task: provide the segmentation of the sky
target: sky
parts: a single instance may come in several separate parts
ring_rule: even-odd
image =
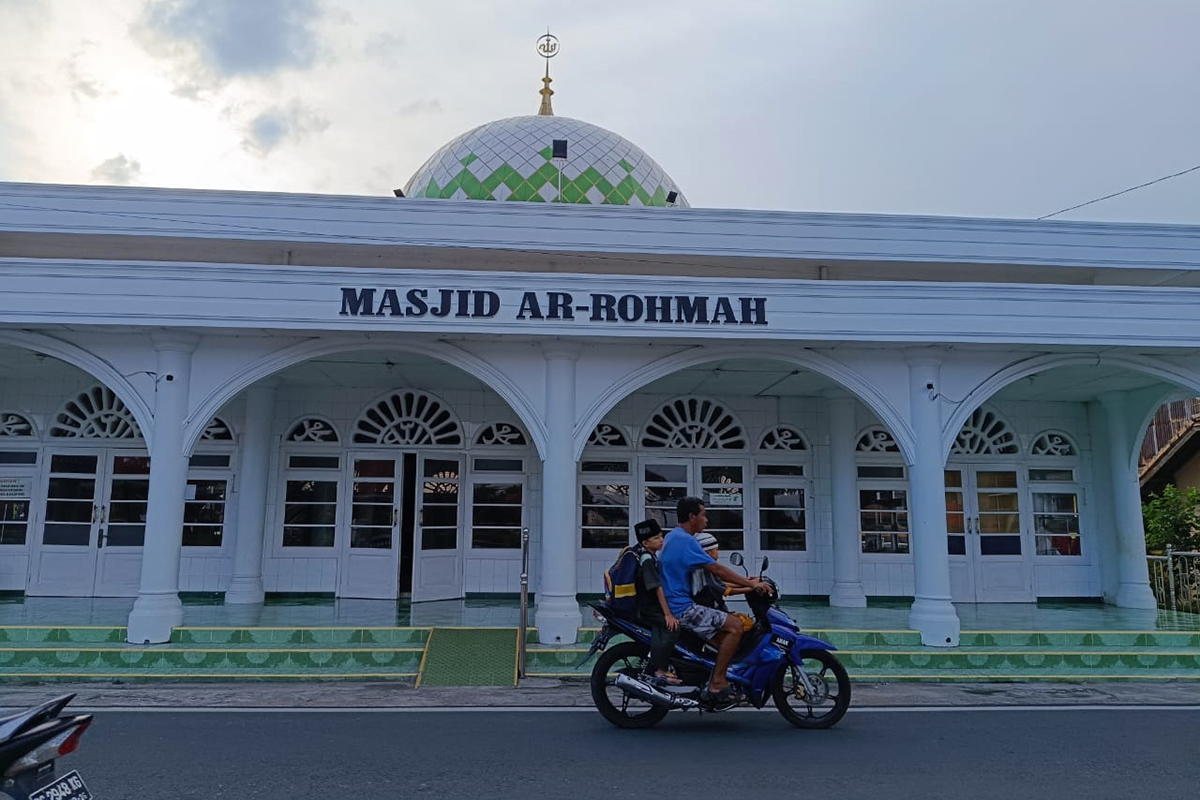
[[[516,0],[0,0],[0,181],[153,186],[390,196],[442,143],[493,119],[537,112],[543,66],[534,42],[548,28],[561,40],[560,54],[551,62],[555,112],[616,131],[649,152],[684,190],[693,206],[839,212],[1033,218],[1200,164],[1200,46],[1200,1],[1182,0],[611,0],[600,2]],[[1200,170],[1056,218],[1200,224]]]

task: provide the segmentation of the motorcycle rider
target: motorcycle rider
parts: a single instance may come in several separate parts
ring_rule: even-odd
[[[693,536],[704,531],[708,522],[704,501],[694,495],[679,499],[677,506],[677,526],[667,534],[659,559],[660,576],[670,612],[678,618],[681,626],[714,643],[718,650],[710,680],[702,695],[706,699],[721,703],[739,700],[739,692],[729,684],[726,672],[744,632],[742,623],[737,616],[695,603],[691,593],[691,571],[701,568],[729,584],[753,590],[761,588],[770,591],[756,578],[748,578],[717,562],[704,551]]]
[[[725,612],[729,611],[724,598],[733,595],[742,595],[752,592],[748,588],[730,586],[707,570],[698,569],[692,572],[692,597],[698,604],[712,607]],[[714,536],[706,531],[702,531],[694,537],[706,553],[715,561],[719,561],[720,554],[719,543]],[[743,620],[743,627],[747,626]]]

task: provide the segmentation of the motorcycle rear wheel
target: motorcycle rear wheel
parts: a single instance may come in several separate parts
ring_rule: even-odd
[[[801,729],[827,729],[838,723],[848,710],[851,699],[851,684],[845,668],[833,654],[823,650],[806,650],[801,653],[802,664],[815,690],[814,696],[807,696],[804,687],[795,674],[796,667],[788,663],[781,664],[773,679],[772,694],[774,702],[782,716],[791,724]]]
[[[603,652],[594,667],[591,676],[591,691],[595,707],[608,722],[620,728],[631,729],[643,729],[651,727],[663,719],[670,709],[654,705],[640,699],[627,695],[614,685],[615,677],[609,673],[624,672],[634,677],[643,671],[648,651],[645,646],[637,642],[621,642]]]

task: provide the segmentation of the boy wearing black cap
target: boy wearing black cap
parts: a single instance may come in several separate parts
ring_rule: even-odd
[[[635,534],[642,549],[638,557],[638,567],[635,580],[640,618],[651,630],[650,667],[655,670],[654,678],[660,683],[677,685],[682,682],[670,672],[670,657],[678,637],[678,620],[669,610],[659,576],[656,553],[663,547],[664,535],[656,520],[650,519],[635,525]]]

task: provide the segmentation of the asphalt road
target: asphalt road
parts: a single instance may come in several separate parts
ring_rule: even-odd
[[[96,798],[269,798],[276,800],[323,798],[421,798],[612,800],[616,798],[750,797],[760,800],[779,798],[968,798],[975,799],[1194,797],[1200,794],[1200,712],[1193,710],[899,710],[851,712],[835,730],[819,732],[793,730],[773,711],[700,716],[674,713],[652,731],[619,731],[593,713],[570,708],[537,711],[256,712],[136,713],[100,710],[78,752],[60,761],[59,774],[77,767]]]

